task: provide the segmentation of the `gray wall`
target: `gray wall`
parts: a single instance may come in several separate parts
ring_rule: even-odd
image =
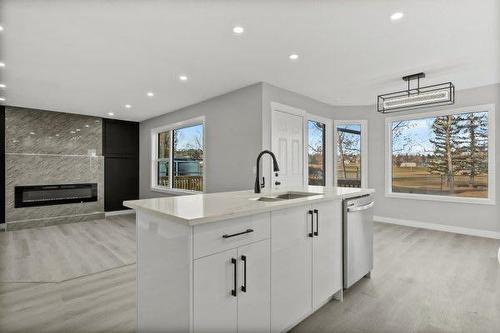
[[[498,205],[489,205],[471,204],[388,198],[385,197],[385,117],[393,115],[384,115],[376,112],[376,106],[332,106],[302,95],[264,83],[263,88],[263,108],[270,108],[270,102],[274,101],[302,109],[310,113],[335,120],[350,119],[358,120],[363,119],[368,120],[369,143],[369,187],[376,189],[376,197],[375,215],[385,217],[461,227],[500,232],[500,210]],[[479,88],[457,91],[455,105],[439,108],[443,109],[451,109],[460,107],[484,104],[500,104],[500,84],[496,84]],[[500,153],[500,133],[496,133],[496,144],[497,160],[495,173],[499,175],[500,167]],[[496,187],[496,197],[500,196],[500,180],[497,176]],[[409,114],[429,111],[429,109],[425,109],[397,114]],[[496,116],[496,128],[500,128],[500,117]]]
[[[385,188],[384,180],[385,160],[385,115],[377,113],[375,106],[362,106],[358,107],[335,107],[335,114],[330,117],[336,119],[367,119],[369,136],[369,186],[376,189],[376,197],[375,215],[385,217],[468,228],[500,232],[500,217],[498,205],[488,205],[442,202],[392,198],[386,198],[384,194]],[[456,104],[438,109],[452,109],[467,106],[486,104],[496,104],[497,110],[500,102],[500,84],[465,90],[456,91]],[[500,169],[500,153],[500,134],[497,129],[496,136],[496,168],[493,172],[498,176]],[[496,196],[500,196],[500,180],[497,176],[496,185]],[[429,109],[400,113],[401,115],[429,111]],[[496,129],[500,128],[500,117],[496,116]],[[393,113],[386,116],[394,116]]]
[[[256,157],[260,150],[262,133],[261,126],[262,85],[258,83],[205,101],[161,116],[144,121],[140,125],[140,198],[164,196],[168,194],[151,191],[151,129],[205,115],[205,152],[206,192],[213,192],[252,189],[254,180],[253,169]]]
[[[336,113],[341,108],[330,105],[300,94],[265,83],[263,83],[263,95],[262,99],[263,103],[263,108],[270,110],[270,102],[276,102],[295,107],[306,111],[312,114],[323,117],[333,119]]]
[[[104,217],[103,203],[104,199],[104,169],[102,153],[102,122],[100,118],[56,112],[13,107],[8,106],[5,113],[6,117],[6,145],[6,216],[7,228],[11,230],[18,228],[73,222]],[[14,186],[31,185],[70,184],[72,183],[98,183],[98,202],[93,202],[46,206],[14,208]]]
[[[208,192],[244,189],[250,189],[253,182],[253,171],[254,159],[262,144],[262,138],[260,111],[270,107],[270,102],[274,101],[299,108],[313,114],[332,119],[367,119],[369,136],[369,187],[376,189],[376,202],[375,215],[385,217],[500,232],[500,217],[498,205],[484,205],[389,198],[385,197],[384,173],[385,169],[385,115],[377,113],[375,106],[333,106],[313,99],[266,83],[248,87],[160,117],[149,120],[141,124],[141,197],[159,196],[149,190],[151,148],[150,143],[150,129],[156,127],[202,115],[207,116],[207,182]],[[466,90],[458,90],[456,94],[456,105],[441,108],[448,109],[481,104],[498,104],[500,100],[500,84]],[[496,152],[500,150],[500,133],[496,133]],[[500,197],[500,179],[496,180],[496,195]],[[500,117],[496,116],[496,128],[500,128]],[[430,111],[424,110],[406,112],[406,114]],[[496,174],[500,169],[500,162],[497,161]],[[234,158],[226,158],[230,154]]]

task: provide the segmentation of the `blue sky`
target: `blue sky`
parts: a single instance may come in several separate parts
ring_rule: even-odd
[[[399,137],[393,139],[393,153],[407,154],[425,154],[432,153],[434,150],[433,144],[429,141],[435,138],[432,128],[433,123],[436,117],[431,117],[422,119],[403,121],[404,126]],[[479,112],[475,115],[483,115],[487,117],[487,112]],[[398,122],[393,122],[392,125],[396,124]],[[467,115],[466,113],[461,115]]]
[[[345,152],[351,154],[360,153],[361,147],[360,137],[356,134],[349,133],[345,133],[343,137],[347,140],[349,140],[354,144],[351,144],[351,149],[355,149],[354,150],[350,150]],[[338,124],[337,129],[346,129],[353,130],[361,132],[361,125],[359,124],[342,124],[344,125],[339,125]],[[337,147],[337,152],[340,153],[339,147]]]
[[[313,121],[308,121],[308,131],[309,139],[308,149],[310,154],[314,154],[314,150],[310,148],[312,147],[317,147],[322,145],[323,135],[323,131],[320,130],[315,126]]]
[[[432,129],[432,125],[435,118],[428,118],[415,120],[403,121],[404,126],[399,137],[393,139],[393,152],[414,154],[418,153],[423,154],[431,153],[433,150],[433,145],[429,140],[435,138]]]
[[[203,144],[203,125],[199,124],[201,125],[197,125],[189,127],[178,129],[179,135],[178,140],[177,149],[186,149],[190,147],[190,146],[194,146],[195,138],[199,136],[201,144]]]

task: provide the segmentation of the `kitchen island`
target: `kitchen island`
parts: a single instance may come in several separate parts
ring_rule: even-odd
[[[137,287],[138,331],[207,332],[280,332],[291,328],[334,297],[342,298],[342,199],[374,193],[371,189],[327,188],[311,186],[256,194],[251,191],[240,191],[127,201],[123,204],[137,211]]]

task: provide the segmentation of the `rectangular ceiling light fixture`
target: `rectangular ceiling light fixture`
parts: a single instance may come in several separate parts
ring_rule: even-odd
[[[425,73],[418,73],[402,77],[407,83],[407,90],[379,95],[377,101],[377,112],[386,113],[399,111],[403,111],[411,109],[454,104],[455,100],[455,86],[450,82],[422,87],[420,87],[420,79],[425,77]],[[410,88],[410,81],[417,80],[417,88]]]

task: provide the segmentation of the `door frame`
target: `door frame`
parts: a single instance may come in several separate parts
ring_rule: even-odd
[[[337,135],[337,125],[354,124],[360,124],[361,126],[361,179],[361,188],[368,188],[368,180],[369,176],[368,167],[369,167],[368,162],[369,147],[368,140],[368,120],[333,120],[333,136],[335,143],[333,151],[333,186],[337,186],[337,160],[338,156],[336,139]]]
[[[302,117],[303,119],[303,131],[302,135],[303,145],[303,185],[308,187],[308,156],[307,152],[308,136],[308,121],[311,120],[320,122],[325,124],[325,186],[330,186],[334,181],[333,165],[334,157],[330,148],[335,148],[334,143],[333,120],[331,119],[315,115],[299,108],[273,101],[270,101],[270,108],[263,106],[262,117],[262,150],[268,149],[271,150],[272,146],[272,127],[273,111],[279,111]],[[262,175],[270,179],[272,184],[273,173],[271,167],[271,161],[265,158],[262,163]]]

